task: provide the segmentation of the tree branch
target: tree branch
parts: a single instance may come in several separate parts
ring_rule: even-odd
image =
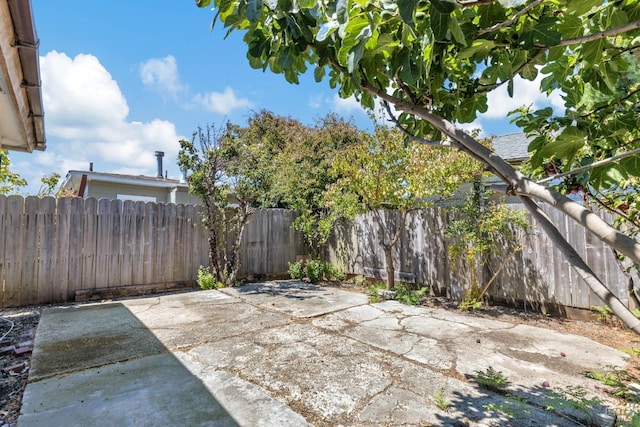
[[[608,30],[577,38],[573,39],[563,40],[557,45],[553,46],[544,46],[547,48],[559,46],[568,46],[578,44],[585,43],[620,34],[640,28],[640,21],[635,21],[619,27],[613,28]]]
[[[451,145],[441,141],[427,140],[416,136],[410,132],[403,126],[399,122],[391,110],[390,104],[386,100],[382,100],[383,104],[387,112],[390,121],[394,123],[397,128],[406,136],[412,141],[425,145],[431,146],[444,147],[450,147]]]
[[[491,27],[480,30],[477,34],[478,36],[486,34],[497,30],[506,27],[511,26],[519,18],[523,15],[527,14],[530,10],[537,6],[541,4],[545,0],[535,0],[524,8],[518,12],[510,19],[506,21],[496,24]]]
[[[609,158],[594,162],[588,165],[574,169],[570,171],[553,175],[540,180],[536,181],[537,184],[541,184],[549,182],[555,179],[577,174],[583,172],[584,172],[596,167],[602,166],[633,155],[640,154],[640,148],[638,148]]]
[[[495,83],[491,85],[484,85],[480,84],[484,89],[476,93],[480,94],[487,93],[499,87],[505,83],[512,79],[518,74],[526,67],[531,64],[542,56],[547,49],[541,49],[540,51],[516,70],[512,75],[511,79],[504,80],[499,83]]]
[[[497,176],[509,185],[509,193],[539,199],[555,207],[582,225],[594,234],[599,239],[630,258],[635,263],[640,264],[640,243],[612,227],[597,215],[563,195],[532,181],[516,170],[503,159],[460,129],[456,129],[452,123],[424,108],[411,104],[404,100],[396,98],[372,86],[363,84],[363,89],[393,104],[400,110],[420,117],[426,120],[433,126],[444,134],[451,138],[453,145],[471,154]]]
[[[494,2],[494,0],[471,0],[469,1],[458,1],[459,4],[463,7],[469,7],[486,5],[490,4]]]

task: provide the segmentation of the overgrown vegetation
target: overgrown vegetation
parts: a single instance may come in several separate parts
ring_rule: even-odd
[[[405,284],[395,284],[394,290],[396,293],[396,299],[397,301],[406,305],[416,305],[420,304],[421,299],[427,292],[429,288],[423,287],[417,290],[412,290],[408,288]]]
[[[296,280],[307,279],[312,283],[317,283],[322,280],[333,280],[342,281],[345,277],[344,273],[337,267],[329,263],[318,260],[310,259],[305,262],[301,260],[294,263],[289,263],[288,271],[291,278]]]
[[[512,254],[522,250],[512,244],[513,250],[508,254],[498,254],[499,249],[514,238],[516,230],[528,228],[528,224],[522,211],[517,211],[491,198],[491,193],[486,190],[484,184],[479,180],[474,180],[472,189],[463,205],[451,208],[456,218],[445,230],[445,235],[449,240],[448,254],[454,267],[462,261],[470,273],[470,281],[464,285],[462,296],[462,300],[459,305],[459,309],[477,309],[482,306],[484,296]],[[479,272],[488,264],[492,255],[502,255],[502,264],[485,284],[478,281]]]
[[[637,199],[637,182],[630,187],[624,182],[640,175],[636,149],[640,151],[640,82],[637,25],[640,9],[637,1],[614,2],[605,0],[565,1],[459,1],[445,0],[389,2],[305,1],[292,8],[290,2],[250,2],[241,4],[222,0],[196,0],[198,7],[215,9],[214,22],[220,20],[228,32],[240,31],[247,48],[247,59],[252,67],[279,73],[290,83],[299,83],[300,76],[313,69],[316,81],[326,79],[342,98],[356,98],[365,108],[373,109],[379,99],[388,107],[388,116],[410,140],[430,145],[454,148],[468,154],[504,182],[507,192],[518,197],[576,272],[628,327],[640,334],[640,322],[591,269],[537,205],[543,202],[569,216],[635,264],[640,265],[640,243],[626,229],[616,230],[596,214],[557,191],[526,176],[453,123],[470,123],[487,110],[490,96],[505,88],[508,96],[515,97],[522,79],[536,84],[540,93],[560,95],[562,105],[556,108],[534,104],[523,108],[514,123],[536,139],[528,146],[533,170],[551,163],[560,165],[563,174],[580,180],[581,186]]]

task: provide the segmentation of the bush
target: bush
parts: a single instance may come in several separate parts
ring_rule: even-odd
[[[306,262],[305,270],[306,276],[311,283],[316,283],[323,278],[323,274],[325,269],[324,263],[318,260],[310,260]]]
[[[201,289],[205,290],[214,289],[214,279],[209,267],[205,267],[201,265],[198,270],[197,282]]]
[[[324,263],[324,274],[327,279],[331,279],[339,281],[343,281],[345,278],[345,273],[337,267],[329,263]]]
[[[416,291],[412,291],[402,284],[399,284],[394,287],[396,294],[396,300],[401,303],[408,305],[418,305],[422,297],[427,292],[427,288],[422,288]]]
[[[302,261],[296,261],[298,262],[288,264],[289,266],[288,271],[291,278],[292,279],[296,280],[300,280],[304,278],[305,277],[305,273]]]

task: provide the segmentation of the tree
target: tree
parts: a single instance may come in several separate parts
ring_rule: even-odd
[[[560,136],[530,147],[533,155],[569,160],[576,149],[592,149],[603,142],[617,153],[627,152],[640,147],[638,116],[625,115],[625,104],[638,107],[640,92],[636,89],[622,99],[611,93],[622,72],[628,70],[639,45],[640,3],[636,0],[523,0],[432,0],[394,2],[386,0],[362,2],[347,0],[320,2],[309,0],[271,2],[214,0],[217,9],[214,21],[219,20],[231,31],[243,30],[250,66],[283,74],[289,82],[297,83],[299,75],[314,65],[316,80],[321,81],[328,72],[330,86],[339,88],[341,97],[355,96],[364,107],[373,108],[375,97],[401,111],[396,123],[416,139],[435,145],[448,145],[471,155],[504,182],[508,193],[520,196],[524,204],[579,275],[628,327],[640,334],[640,322],[596,276],[538,206],[538,201],[550,204],[590,230],[593,234],[636,264],[640,264],[640,243],[612,227],[590,210],[559,193],[526,177],[454,124],[468,122],[487,109],[487,94],[506,84],[509,95],[513,96],[516,77],[533,81],[542,72],[540,91],[560,90],[565,103],[564,126]],[[576,104],[595,92],[608,107],[589,112],[596,120],[608,114],[608,122],[622,117],[629,134],[622,143],[614,138],[594,139],[575,122]],[[635,164],[618,164],[617,170],[639,175]],[[212,0],[195,0],[199,7],[209,6]]]
[[[274,191],[288,208],[295,210],[298,215],[293,224],[293,228],[301,231],[310,249],[312,259],[322,259],[326,243],[338,218],[335,211],[326,206],[323,194],[340,176],[330,171],[342,152],[358,143],[360,136],[355,126],[334,115],[328,115],[316,121],[313,127],[305,128],[290,136],[283,150],[274,160]]]
[[[11,163],[7,150],[0,149],[0,195],[7,195],[18,194],[20,189],[27,186],[27,181],[18,174],[11,171],[10,167]]]
[[[265,193],[262,161],[262,157],[249,145],[235,135],[236,128],[228,123],[226,128],[218,129],[209,125],[204,129],[200,128],[195,132],[191,141],[181,140],[178,162],[181,169],[192,171],[187,179],[190,191],[201,199],[205,207],[203,220],[209,231],[209,254],[210,266],[217,283],[229,286],[235,284],[239,267],[241,240],[245,226],[259,199]]]
[[[406,144],[402,132],[384,127],[378,127],[374,135],[363,136],[361,143],[355,147],[351,147],[336,159],[333,169],[341,178],[325,193],[328,206],[348,217],[368,212],[372,213],[378,228],[379,242],[384,251],[387,274],[386,290],[393,290],[395,272],[392,253],[406,227],[406,220],[411,211],[428,206],[437,200],[447,198],[457,190],[462,183],[471,179],[482,172],[480,164],[458,152],[412,143]],[[383,216],[383,210],[398,210],[400,218],[395,222]]]

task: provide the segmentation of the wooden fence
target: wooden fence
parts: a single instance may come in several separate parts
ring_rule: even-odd
[[[5,307],[72,301],[77,291],[153,284],[194,283],[199,265],[208,265],[207,233],[201,222],[201,206],[182,205],[101,199],[61,198],[39,197],[0,196],[0,306]],[[294,217],[292,211],[270,210],[255,213],[247,226],[243,250],[241,275],[286,274],[289,261],[295,261],[297,253],[303,246],[301,237],[289,229]]]
[[[565,259],[549,240],[545,233],[534,223],[527,231],[518,231],[514,241],[503,241],[502,246],[486,265],[480,267],[477,280],[480,284],[487,283],[495,272],[499,272],[487,293],[494,299],[536,308],[543,311],[556,308],[587,308],[604,305],[570,267]],[[469,266],[462,262],[452,264],[447,254],[450,243],[444,236],[444,230],[453,218],[446,208],[437,208],[415,211],[409,215],[406,231],[402,236],[393,254],[397,280],[431,287],[437,292],[459,300],[465,288],[469,286],[472,280]],[[349,273],[386,279],[385,260],[382,249],[378,242],[378,230],[373,216],[369,214],[340,224],[331,238],[327,254],[331,261],[340,265]],[[595,272],[625,304],[629,304],[629,279],[620,268],[612,250],[562,213],[550,207],[543,207],[562,233]],[[385,212],[385,221],[394,224],[399,218],[398,212]],[[509,205],[515,209],[524,209],[522,204]],[[635,283],[640,284],[636,276]]]
[[[201,222],[201,206],[110,200],[0,196],[0,305],[5,307],[68,301],[73,300],[77,291],[166,283],[194,283],[199,266],[208,264],[208,248],[206,231]],[[478,282],[484,283],[504,264],[489,292],[493,298],[543,309],[548,305],[584,308],[605,304],[596,298],[535,223],[528,231],[518,232],[515,242],[502,241],[503,246],[488,264],[479,269]],[[438,292],[458,299],[471,280],[469,266],[461,262],[452,265],[447,254],[449,243],[442,233],[452,218],[445,207],[414,211],[394,253],[397,279],[431,287]],[[252,278],[285,274],[289,263],[306,252],[301,235],[290,230],[295,213],[281,209],[258,210],[251,216],[243,237],[240,276]],[[344,268],[345,272],[384,279],[386,275],[384,256],[378,241],[378,232],[371,214],[337,224],[327,250],[328,259]],[[561,213],[547,206],[551,219],[592,268],[625,304],[629,304],[629,278],[623,274],[611,250]],[[386,212],[385,219],[391,222],[399,220],[396,212]]]

